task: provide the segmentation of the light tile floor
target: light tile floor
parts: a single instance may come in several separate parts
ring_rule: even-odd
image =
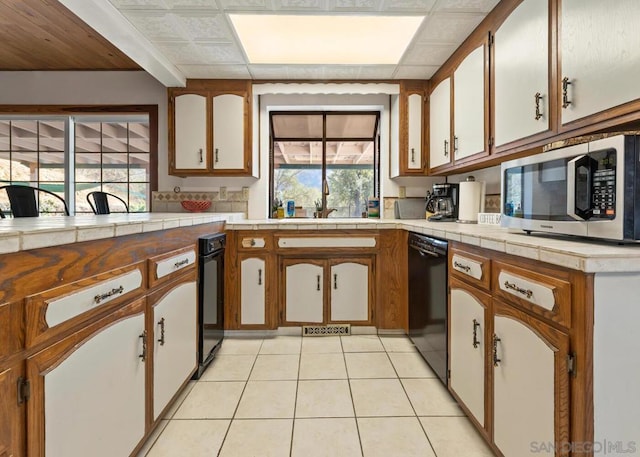
[[[227,338],[213,362],[200,379],[189,383],[146,443],[137,457],[209,457],[213,456],[246,457],[286,456],[301,457],[329,456],[334,457],[489,457],[493,454],[442,384],[421,357],[407,337],[398,336],[354,335],[342,337],[307,337],[281,336],[265,339]]]

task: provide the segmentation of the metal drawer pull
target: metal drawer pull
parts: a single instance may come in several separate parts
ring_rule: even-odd
[[[444,155],[447,156],[448,156],[449,151],[448,150],[448,142],[449,144],[448,140],[444,140]]]
[[[160,338],[157,340],[160,344],[162,347],[165,343],[165,319],[163,316],[158,323],[160,327]]]
[[[117,288],[113,288],[108,292],[94,296],[94,301],[97,305],[98,304],[102,301],[117,294],[121,294],[124,292],[124,288],[122,285]]]
[[[563,102],[561,107],[566,108],[571,104],[572,104],[572,101],[568,99],[568,86],[572,84],[572,82],[570,82],[568,77],[564,77],[562,80],[562,98]]]
[[[187,258],[184,259],[174,263],[174,268],[177,269],[184,265],[188,265],[189,263],[189,259]]]
[[[319,275],[317,275],[317,291],[320,291],[320,286],[321,276]]]
[[[203,150],[201,147],[199,150],[199,162],[202,163],[203,163]]]
[[[454,136],[454,152],[457,152],[459,148],[458,147],[458,137],[456,136]]]
[[[337,290],[337,274],[334,274],[334,290]]]
[[[142,340],[142,354],[139,355],[139,359],[140,358],[142,362],[145,362],[147,354],[147,332],[146,330],[141,334],[139,336]]]
[[[473,319],[473,347],[477,349],[480,343],[477,337],[477,331],[480,326],[480,323],[475,319]]]
[[[259,269],[258,272],[258,285],[262,285],[262,269]]]
[[[415,163],[415,148],[411,148],[411,162],[414,163]]]
[[[510,283],[507,281],[505,281],[504,285],[506,289],[510,289],[515,291],[521,294],[526,296],[529,300],[532,297],[533,293],[533,291],[529,289],[524,289],[518,286],[514,283]]]
[[[256,243],[255,239],[252,238],[250,241],[250,246],[252,247],[256,245]]]
[[[471,269],[472,268],[468,265],[463,264],[456,261],[454,261],[454,265],[455,267],[465,271],[468,274]]]
[[[540,120],[538,119],[542,118],[542,114],[540,110],[540,102],[542,98],[542,95],[538,92],[537,92],[534,97],[535,97],[535,120]]]
[[[501,340],[495,333],[493,336],[493,364],[496,368],[499,364],[502,360],[498,358],[498,350],[497,345],[498,347],[498,342],[501,342]]]
[[[217,147],[215,150],[215,162],[218,163],[219,161],[219,150]]]

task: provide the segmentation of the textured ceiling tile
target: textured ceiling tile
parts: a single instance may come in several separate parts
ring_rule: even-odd
[[[271,10],[273,9],[272,5],[271,0],[219,0],[221,5],[224,10],[235,11],[258,11]]]
[[[233,36],[227,25],[224,15],[220,14],[210,15],[196,15],[192,13],[177,13],[176,18],[177,22],[189,39],[193,40],[208,41],[220,41],[233,42]]]
[[[252,77],[245,65],[213,65],[209,66],[205,65],[179,65],[178,68],[186,78],[199,79],[225,79],[229,78],[238,79],[248,79]]]
[[[221,44],[207,43],[199,43],[195,45],[198,49],[202,59],[200,63],[204,65],[218,64],[222,64],[226,63],[231,64],[244,64],[245,62],[243,55],[234,44],[229,44],[225,43]]]
[[[470,34],[485,17],[483,14],[465,13],[454,14],[452,13],[439,13],[428,17],[415,39],[416,42],[426,42],[447,43],[460,44]]]
[[[375,11],[380,9],[382,4],[382,0],[331,0],[329,7],[330,10],[345,11]]]
[[[130,9],[166,9],[167,6],[164,0],[109,0],[116,8]]]
[[[400,11],[415,12],[419,13],[424,14],[428,13],[433,7],[437,0],[384,0],[382,8],[383,10],[396,11]]]
[[[360,66],[340,65],[326,65],[324,68],[324,77],[327,79],[358,79],[360,71]]]
[[[295,11],[322,10],[327,10],[327,0],[273,0],[274,8],[278,10]]]
[[[291,79],[324,79],[324,65],[290,65],[287,69],[288,77]]]
[[[134,10],[125,11],[127,19],[144,35],[151,41],[180,41],[188,39],[184,31],[179,27],[177,19],[174,14],[163,12],[146,12]]]
[[[395,79],[429,79],[437,70],[440,66],[399,66],[394,76]]]
[[[359,79],[391,79],[396,68],[396,65],[363,65],[360,70]]]
[[[441,65],[448,59],[458,46],[459,45],[447,45],[431,44],[417,43],[412,46],[410,50],[406,53],[401,62],[404,65]]]
[[[287,79],[288,75],[286,67],[283,65],[249,65],[249,70],[254,80],[255,79]]]
[[[164,0],[165,4],[170,8],[175,9],[195,9],[214,10],[219,9],[215,0]]]
[[[203,60],[198,48],[194,45],[190,43],[166,43],[162,42],[160,43],[154,43],[157,48],[175,65],[186,64],[201,64]]]
[[[439,1],[435,9],[439,11],[455,11],[478,12],[487,13],[493,9],[499,2],[499,0],[439,0]]]

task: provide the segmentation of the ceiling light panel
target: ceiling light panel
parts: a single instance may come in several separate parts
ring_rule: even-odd
[[[353,65],[397,64],[423,20],[424,16],[359,16],[347,15],[343,16],[325,15],[265,15],[229,14],[230,18],[250,63],[255,64],[343,64]]]

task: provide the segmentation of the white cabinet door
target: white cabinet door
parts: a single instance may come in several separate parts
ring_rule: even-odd
[[[350,262],[343,263],[331,266],[330,286],[331,290],[330,321],[369,321],[369,266],[360,263]]]
[[[408,96],[408,156],[407,163],[409,169],[422,169],[422,151],[423,147],[422,136],[422,132],[423,128],[422,124],[423,98],[418,94],[412,94]]]
[[[484,59],[484,44],[471,52],[460,64],[454,73],[454,160],[465,158],[485,150],[485,82]]]
[[[495,145],[499,146],[548,130],[549,126],[549,98],[548,94],[549,46],[548,2],[544,0],[524,0],[496,31],[494,41],[495,133]],[[539,108],[536,113],[536,100]]]
[[[266,304],[265,295],[265,260],[261,258],[246,258],[241,260],[240,264],[241,276],[240,319],[240,325],[265,325],[265,308]]]
[[[153,307],[154,337],[154,357],[153,361],[154,373],[153,395],[154,403],[154,419],[158,418],[160,414],[195,368],[197,363],[197,288],[195,280],[178,285],[167,291]]]
[[[430,96],[430,111],[429,115],[430,129],[429,168],[433,168],[450,163],[450,141],[451,125],[450,121],[451,111],[451,89],[450,78],[447,78],[438,84]]]
[[[519,321],[509,317],[495,316],[494,321],[494,332],[498,339],[496,347],[498,362],[494,367],[494,441],[505,457],[520,457],[530,455],[556,455],[552,452],[546,453],[541,452],[541,443],[554,443],[555,405],[554,387],[555,362],[553,349],[537,334],[530,328]]]
[[[81,344],[43,376],[45,453],[46,457],[108,457],[129,455],[145,433],[145,364],[139,356],[142,350],[142,335],[145,329],[145,319],[143,314],[138,314],[109,325]]]
[[[323,323],[323,307],[324,267],[309,263],[297,263],[285,266],[286,295],[285,299],[286,303],[285,321],[290,322],[298,322],[319,323]]]
[[[465,289],[451,287],[450,298],[450,347],[449,351],[450,367],[450,386],[481,426],[485,426],[484,422],[485,414],[485,351],[486,347],[485,336],[485,306],[480,299]]]
[[[567,87],[567,98],[571,103],[561,110],[563,124],[619,105],[640,98],[640,85],[637,80],[640,69],[640,34],[637,29],[637,23],[640,16],[640,3],[636,0],[619,0],[612,2],[597,0],[561,0],[560,39],[562,77],[566,77],[571,84]],[[560,91],[560,103],[562,103],[562,85]]]
[[[241,96],[232,94],[224,94],[213,97],[213,168],[221,170],[234,169],[244,169],[245,148],[244,141],[245,137],[244,126],[244,116],[245,98]]]
[[[175,169],[207,169],[207,97],[195,94],[186,94],[175,97]]]

